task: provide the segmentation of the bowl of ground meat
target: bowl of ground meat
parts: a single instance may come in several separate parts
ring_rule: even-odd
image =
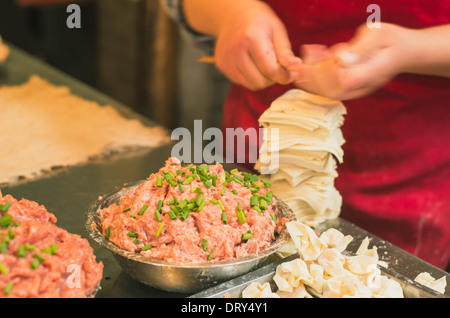
[[[56,225],[57,217],[43,206],[34,201],[23,199],[18,200],[8,194],[0,198],[0,298],[91,298],[95,296],[99,288],[103,273],[103,264],[97,261],[92,249],[87,240]]]
[[[99,244],[112,252],[120,266],[133,278],[147,285],[163,290],[180,293],[194,293],[258,268],[273,254],[277,252],[288,240],[285,223],[293,219],[293,213],[286,205],[275,197],[270,189],[270,183],[260,179],[257,175],[236,170],[226,171],[221,164],[205,165],[183,164],[176,158],[170,157],[159,171],[151,174],[147,179],[124,185],[108,194],[100,197],[87,211],[86,228],[93,239]]]

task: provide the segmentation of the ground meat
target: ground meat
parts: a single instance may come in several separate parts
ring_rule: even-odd
[[[224,170],[221,164],[209,165],[182,165],[177,158],[169,158],[164,166],[156,173],[151,174],[145,182],[135,189],[127,192],[121,199],[119,204],[114,204],[100,211],[102,233],[112,242],[123,249],[140,253],[145,256],[175,262],[197,262],[209,260],[227,260],[258,252],[269,247],[275,239],[275,232],[283,226],[286,220],[276,214],[275,203],[269,183],[261,180],[255,175],[235,170],[228,172]]]
[[[97,289],[103,274],[103,264],[96,262],[92,249],[87,241],[78,235],[72,234],[54,224],[56,217],[43,206],[25,199],[19,201],[9,195],[5,195],[0,201],[0,297],[29,298],[78,298],[90,296]]]

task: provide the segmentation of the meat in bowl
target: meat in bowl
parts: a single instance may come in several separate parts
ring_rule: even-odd
[[[259,252],[271,246],[287,219],[276,212],[276,199],[270,190],[270,184],[255,175],[237,170],[225,171],[221,164],[209,165],[184,165],[176,158],[169,158],[164,166],[156,173],[151,174],[148,179],[136,188],[127,192],[120,198],[120,202],[99,210],[101,232],[108,240],[123,249],[151,258],[180,263],[187,262],[220,261],[238,258]]]

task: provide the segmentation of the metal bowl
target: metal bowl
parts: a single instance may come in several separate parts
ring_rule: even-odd
[[[270,247],[256,254],[230,260],[220,261],[210,261],[190,263],[177,263],[146,257],[140,254],[122,249],[102,236],[98,211],[107,207],[114,203],[118,204],[122,196],[128,191],[137,187],[146,180],[127,184],[106,195],[101,197],[90,206],[86,214],[85,228],[94,241],[111,252],[122,269],[133,278],[149,286],[163,290],[181,293],[194,293],[213,286],[258,268],[273,254],[283,246],[290,238],[285,226]],[[286,204],[277,199],[277,212],[290,220],[294,219],[293,213]]]

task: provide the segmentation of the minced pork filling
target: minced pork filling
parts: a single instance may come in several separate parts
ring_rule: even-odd
[[[6,297],[17,298],[83,298],[93,295],[100,283],[103,273],[103,264],[96,261],[93,251],[87,240],[82,238],[78,235],[70,233],[54,224],[57,220],[54,214],[47,211],[45,207],[33,201],[23,199],[17,200],[9,194],[0,198],[0,298]]]
[[[276,212],[276,200],[270,190],[270,183],[259,179],[256,175],[236,170],[225,171],[221,164],[205,165],[182,164],[177,158],[171,157],[159,171],[150,175],[147,180],[135,189],[129,191],[121,198],[119,203],[100,210],[100,215],[102,232],[111,242],[124,249],[140,253],[145,256],[172,262],[198,262],[210,260],[216,261],[237,258],[261,251],[269,247],[287,220]]]

